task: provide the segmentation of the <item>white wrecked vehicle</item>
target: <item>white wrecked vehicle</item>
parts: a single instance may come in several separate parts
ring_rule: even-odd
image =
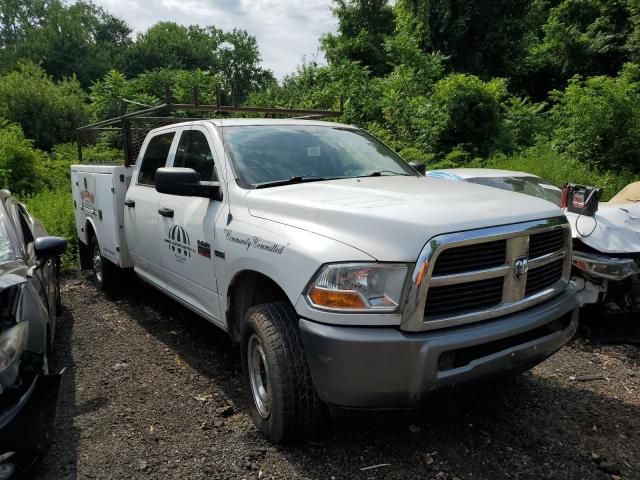
[[[608,313],[621,313],[640,312],[640,181],[627,186],[608,202],[601,202],[597,212],[591,216],[564,211],[572,227],[574,273],[572,279],[577,288],[579,305],[601,304]],[[427,176],[479,184],[525,194],[548,200],[560,206],[562,198],[562,189],[539,177],[528,173],[505,170],[474,168],[461,168],[428,171]]]

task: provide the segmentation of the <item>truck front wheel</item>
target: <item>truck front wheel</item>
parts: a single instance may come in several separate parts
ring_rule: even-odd
[[[324,407],[315,390],[303,348],[302,340],[297,325],[297,318],[291,306],[281,301],[254,306],[246,312],[242,341],[242,361],[244,382],[250,397],[250,410],[255,423],[266,437],[273,443],[280,443],[310,436],[318,430],[324,413]]]

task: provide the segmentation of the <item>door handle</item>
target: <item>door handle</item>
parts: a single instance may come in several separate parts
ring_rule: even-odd
[[[159,214],[162,216],[170,218],[173,218],[174,214],[174,210],[167,208],[162,208],[158,210],[158,214]]]
[[[124,205],[128,207],[133,208],[135,207],[135,201],[133,200],[127,199],[124,201]]]

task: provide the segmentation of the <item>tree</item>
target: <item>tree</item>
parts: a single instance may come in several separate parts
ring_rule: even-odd
[[[0,121],[0,188],[7,188],[19,193],[31,193],[39,190],[42,186],[42,182],[38,179],[37,166],[47,155],[33,148],[33,143],[25,138],[24,134],[18,125],[4,121]]]
[[[517,71],[520,61],[526,55],[527,37],[530,27],[531,0],[486,0],[480,2],[476,0],[398,0],[396,4],[399,30],[409,35],[416,36],[422,49],[427,52],[439,52],[448,57],[450,66],[454,71],[472,73],[483,77],[508,76]]]
[[[640,63],[640,0],[629,0],[628,3],[630,14],[630,21],[633,26],[633,30],[627,42],[627,46],[629,49],[631,56],[631,60],[637,63]]]
[[[631,7],[637,0],[626,1],[594,0],[563,0],[552,5],[547,2],[536,2],[539,8],[547,14],[538,34],[540,38],[533,44],[528,58],[526,77],[523,82],[530,93],[539,98],[552,89],[564,87],[569,79],[576,75],[588,76],[597,75],[615,76],[620,70],[623,64],[638,56],[638,46],[634,39],[634,32],[637,32]]]
[[[129,35],[131,31],[130,27],[124,22],[91,3],[80,1],[68,6],[59,0],[30,0],[26,2],[15,2],[15,0],[1,0],[0,11],[2,30],[0,37],[0,66],[5,72],[15,69],[20,62],[29,61],[41,65],[47,73],[56,79],[60,79],[74,75],[84,87],[103,75],[120,62],[120,57],[130,43]]]
[[[51,149],[54,145],[75,138],[75,129],[88,121],[88,111],[85,101],[86,97],[76,79],[66,79],[56,82],[39,67],[32,64],[21,64],[18,70],[0,77],[0,117],[19,124],[27,137],[33,140],[36,147],[47,150]]]
[[[123,68],[126,75],[134,77],[146,71],[163,68],[176,70],[185,69],[219,69],[217,50],[222,40],[223,32],[215,27],[184,26],[171,22],[158,22],[144,32],[137,34],[136,39],[126,53]]]
[[[435,153],[442,154],[458,149],[479,156],[485,156],[492,152],[501,133],[502,123],[501,102],[508,96],[505,81],[495,80],[487,83],[474,76],[463,74],[452,74],[436,82],[432,94],[422,109],[420,117],[421,133],[418,139]]]
[[[41,27],[45,17],[47,9],[50,4],[48,0],[0,0],[0,46],[5,52],[10,51],[17,46],[19,42],[23,41],[31,29]]]
[[[363,66],[368,67],[374,76],[380,76],[389,72],[391,68],[384,50],[385,40],[394,33],[394,17],[393,10],[387,0],[334,0],[333,14],[338,18],[338,35],[328,34],[321,38],[322,46],[330,63],[338,63],[345,60],[358,62]]]
[[[261,60],[259,49],[256,39],[243,30],[234,29],[222,35],[223,42],[219,47],[219,58],[220,70],[212,70],[212,74],[220,74],[223,80],[223,87],[227,97],[230,98],[232,104],[237,105],[243,103],[251,91],[260,89],[276,80],[271,71],[264,69],[260,66]]]
[[[617,77],[597,76],[585,79],[577,76],[570,80],[569,85],[562,91],[553,92],[552,97],[556,104],[551,111],[554,128],[552,135],[552,144],[556,150],[580,161],[606,169],[632,169],[640,172],[640,91],[640,67],[635,64],[626,64]]]
[[[258,88],[274,79],[272,73],[260,66],[260,55],[256,39],[245,31],[235,29],[230,32],[225,32],[212,26],[204,28],[197,26],[186,27],[170,22],[160,22],[137,36],[136,40],[126,54],[124,72],[131,77],[146,72],[159,69],[170,70],[197,70],[208,71],[218,79],[223,90],[225,101],[237,104],[243,102],[251,89]]]

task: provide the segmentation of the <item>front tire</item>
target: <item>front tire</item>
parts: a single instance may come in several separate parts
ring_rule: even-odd
[[[268,440],[274,443],[279,443],[308,437],[317,432],[325,413],[325,408],[316,393],[306,359],[300,334],[297,324],[298,320],[291,306],[282,302],[276,302],[255,306],[248,310],[245,316],[245,325],[242,338],[242,362],[244,382],[250,398],[250,411],[255,423]]]

